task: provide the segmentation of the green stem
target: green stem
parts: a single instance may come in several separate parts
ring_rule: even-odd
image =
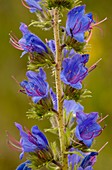
[[[59,11],[56,7],[54,10],[54,36],[56,51],[56,61],[55,74],[56,90],[57,96],[58,112],[58,122],[59,134],[60,146],[61,152],[62,166],[62,170],[66,170],[68,169],[67,156],[64,155],[65,149],[66,149],[64,137],[64,133],[65,133],[64,129],[64,125],[63,110],[63,96],[61,80],[60,76],[61,70],[62,61],[61,54],[60,35],[59,37]]]

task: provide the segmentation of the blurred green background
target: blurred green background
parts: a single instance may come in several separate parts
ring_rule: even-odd
[[[44,128],[48,127],[48,124],[43,123],[40,121],[28,120],[25,115],[26,112],[29,107],[27,98],[25,95],[18,93],[19,88],[11,76],[13,75],[18,81],[22,81],[25,77],[27,57],[19,58],[21,52],[13,48],[9,43],[9,34],[12,30],[17,36],[17,37],[21,37],[21,34],[19,30],[20,22],[25,22],[23,23],[29,24],[32,18],[35,19],[35,15],[29,13],[29,11],[24,7],[22,5],[20,0],[0,0],[0,49],[1,53],[0,58],[0,117],[0,170],[12,170],[16,169],[17,165],[23,162],[19,160],[19,153],[10,149],[7,144],[6,131],[8,131],[19,140],[19,134],[18,130],[14,127],[14,122],[18,122],[25,126],[29,128],[33,125],[36,124],[43,129]],[[85,87],[92,91],[93,98],[85,99],[83,103],[85,107],[85,112],[97,111],[103,115],[109,114],[109,117],[101,125],[107,124],[107,126],[100,137],[97,138],[95,142],[93,148],[100,149],[103,144],[108,141],[109,143],[107,147],[99,154],[97,162],[94,167],[95,170],[103,170],[112,169],[112,115],[112,76],[112,45],[111,41],[112,37],[112,1],[110,0],[107,1],[103,0],[96,0],[92,1],[88,0],[82,0],[87,5],[86,12],[92,11],[97,21],[99,21],[108,16],[108,21],[98,26],[102,29],[102,31],[98,28],[94,28],[93,35],[90,42],[91,46],[90,52],[91,54],[89,64],[89,66],[100,58],[103,58],[96,70],[95,70],[86,78],[85,83]],[[46,37],[46,33],[42,32],[34,28],[30,28],[44,40]],[[47,33],[47,38],[49,39],[52,32]],[[52,140],[50,134],[46,135]]]

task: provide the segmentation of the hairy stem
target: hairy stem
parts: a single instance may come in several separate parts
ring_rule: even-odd
[[[64,155],[65,149],[66,149],[64,137],[64,126],[63,109],[63,96],[61,80],[60,76],[61,70],[62,61],[61,54],[60,35],[59,37],[59,12],[57,8],[55,8],[54,11],[54,37],[56,49],[56,59],[55,76],[56,90],[57,96],[58,112],[58,121],[59,134],[60,146],[61,152],[62,166],[62,170],[66,170],[67,168],[67,156]]]

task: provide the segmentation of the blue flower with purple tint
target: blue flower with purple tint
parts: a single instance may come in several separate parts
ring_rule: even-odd
[[[32,127],[31,132],[28,130],[27,129],[27,133],[25,132],[20,124],[16,123],[15,124],[16,126],[20,132],[21,139],[20,140],[20,144],[22,149],[22,153],[20,155],[20,159],[22,159],[24,155],[25,151],[27,153],[32,153],[32,152],[37,154],[37,156],[41,156],[41,155],[43,156],[44,152],[47,152],[51,151],[49,147],[49,144],[47,138],[45,136],[39,129],[36,125]],[[43,154],[40,154],[41,151]]]
[[[94,169],[90,166],[89,166],[85,168],[80,167],[76,170],[92,170]]]
[[[72,37],[76,40],[82,43],[83,42],[85,42],[85,35],[84,35],[86,31],[90,31],[91,29],[91,24],[94,23],[92,13],[85,14],[85,5],[81,6],[76,7],[69,11],[66,24],[66,31],[67,35]]]
[[[87,54],[83,55],[79,54],[74,54],[76,55],[71,58],[67,58],[63,60],[62,67],[63,69],[61,73],[61,80],[66,84],[72,87],[77,89],[81,89],[82,87],[82,80],[86,77],[88,73],[88,69],[85,66],[85,65],[87,62],[89,58],[89,55]]]
[[[84,107],[79,103],[77,103],[73,100],[64,100],[63,104],[63,108],[65,109],[67,116],[71,111],[73,113],[73,117],[76,117],[76,113],[84,110]],[[57,110],[57,99],[56,94],[52,91],[54,90],[50,89],[50,93],[53,104],[54,110],[58,111]]]
[[[10,41],[13,46],[18,49],[24,51],[21,56],[21,57],[27,53],[37,53],[43,55],[46,53],[48,53],[48,47],[46,45],[39,37],[32,33],[28,30],[28,26],[26,24],[22,23],[21,22],[20,29],[23,35],[23,36],[18,42],[18,39],[12,36],[11,35]]]
[[[24,51],[22,55],[22,56],[27,53],[29,52],[30,53],[36,52],[40,54],[44,53],[48,53],[48,50],[44,42],[37,36],[29,31],[27,25],[26,25],[23,23],[21,23],[20,29],[23,35],[23,37],[18,41],[20,42],[18,42],[20,46],[21,46]]]
[[[53,54],[55,54],[56,49],[55,48],[55,41],[53,40],[48,40],[50,41],[46,41],[48,42],[46,43],[48,47],[49,47]]]
[[[92,166],[93,166],[96,161],[96,160],[98,153],[99,152],[91,152],[89,155],[85,156],[86,157],[82,160],[82,164],[81,162],[79,169],[78,167],[78,170],[93,170]]]
[[[18,166],[16,170],[30,170],[32,169],[27,166],[32,162],[29,161],[27,161],[23,163]]]
[[[76,51],[75,53],[74,49],[69,50],[65,48],[63,50],[63,54],[65,58],[68,57],[70,58],[76,55]]]
[[[29,9],[31,13],[33,13],[39,10],[40,11],[42,11],[42,9],[39,3],[40,3],[41,0],[27,0],[22,0],[22,4],[27,8]],[[27,3],[25,4],[24,1]],[[27,4],[28,6],[25,5]]]
[[[68,154],[68,162],[69,168],[71,165],[71,170],[75,170],[74,169],[75,164],[77,166],[80,162],[81,161],[84,154],[80,151],[77,149],[72,148],[68,151],[73,152],[75,151],[80,153],[80,155],[82,154],[82,156],[80,156],[79,155],[74,153],[75,154]]]
[[[53,105],[53,109],[57,111],[58,107],[57,109],[57,97],[53,90],[52,89],[51,87],[50,90],[49,90],[52,101]]]
[[[74,152],[75,150],[76,154],[74,153],[70,155],[69,153],[68,158],[68,165],[71,166],[71,170],[75,170],[74,169],[76,165],[77,169],[78,170],[93,170],[92,166],[93,166],[96,161],[96,160],[98,153],[99,152],[92,152],[88,154],[84,153],[81,151],[77,149],[72,148],[68,151],[73,152]],[[79,167],[77,167],[78,165],[79,164],[80,164]],[[79,154],[80,152],[80,156]]]
[[[48,94],[49,89],[49,85],[48,84],[45,80],[46,80],[46,75],[42,68],[40,68],[38,73],[33,71],[28,71],[27,70],[26,75],[28,79],[28,80],[29,81],[25,80],[20,83],[21,88],[22,86],[24,90],[21,90],[21,91],[26,93],[27,95],[31,97],[34,103],[36,103],[40,101],[42,99],[46,98]]]
[[[91,146],[93,141],[95,137],[99,136],[101,134],[102,130],[101,126],[97,123],[98,115],[98,113],[96,112],[92,112],[88,114],[86,114],[83,112],[77,112],[76,115],[76,120],[77,124],[75,134],[78,140],[83,142],[87,147],[90,147]]]
[[[84,110],[84,107],[79,103],[77,103],[73,100],[64,100],[64,104],[63,102],[64,106],[64,107],[66,111],[67,116],[71,111],[73,113],[73,117],[76,117],[76,113]]]

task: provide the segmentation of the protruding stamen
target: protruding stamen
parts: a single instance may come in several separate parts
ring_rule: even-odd
[[[98,122],[99,124],[109,116],[110,115],[106,115],[105,117],[100,119]]]
[[[100,24],[106,21],[107,19],[107,17],[102,20],[91,25],[90,28],[90,33],[88,39],[85,41],[88,43],[92,35],[92,28],[96,26],[97,27],[99,28],[102,33],[102,29],[99,27],[97,26]]]
[[[15,35],[9,34],[10,36],[10,42],[12,46],[20,50],[23,50],[21,46],[19,45],[17,37],[13,36]]]
[[[21,1],[23,5],[24,6],[28,9],[30,9],[30,7],[25,4],[24,1],[25,0],[21,0]]]
[[[90,40],[92,36],[92,31],[93,30],[89,31],[89,35],[87,40],[86,41],[87,44]]]
[[[99,153],[105,148],[108,143],[107,141],[99,150],[98,153]]]
[[[96,26],[102,23],[107,20],[107,17],[102,20],[92,25],[92,27]]]
[[[20,142],[19,142],[7,132],[8,139],[8,143],[10,147],[11,148],[15,150],[20,151],[22,150]]]
[[[89,72],[93,71],[96,67],[97,67],[98,63],[103,59],[101,58],[89,68],[88,71]]]
[[[16,78],[12,75],[13,76],[11,76],[14,81],[20,86],[20,84]]]

